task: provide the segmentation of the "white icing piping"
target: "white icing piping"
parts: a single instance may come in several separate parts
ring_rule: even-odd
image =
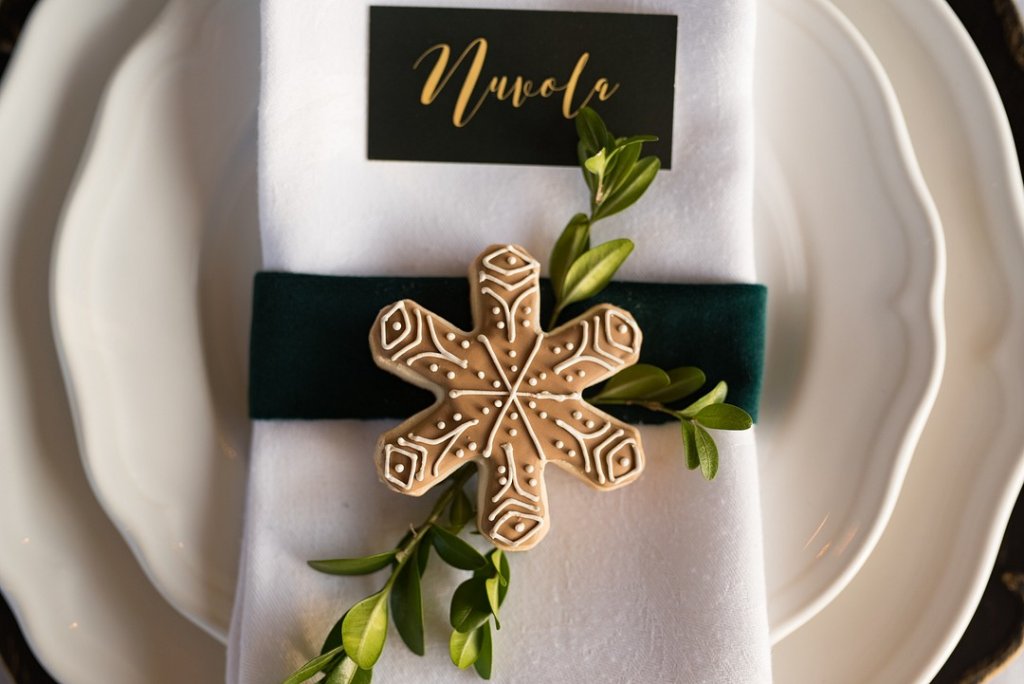
[[[422,358],[436,358],[449,361],[464,369],[468,367],[468,361],[458,357],[443,347],[436,333],[432,317],[428,315],[426,316],[428,331],[431,339],[437,351],[438,352],[422,352],[414,356],[407,360],[407,364],[411,365],[416,361]]]
[[[511,487],[520,495],[534,502],[538,501],[539,497],[522,489],[519,484],[516,474],[516,467],[512,445],[506,442],[500,445],[505,454],[508,466],[508,476],[505,484],[497,494],[490,500],[495,503],[504,497]]]
[[[492,538],[499,541],[504,544],[513,547],[518,546],[537,533],[544,526],[544,519],[539,516],[532,514],[509,511],[492,527],[491,534]],[[517,516],[523,519],[528,519],[535,520],[538,524],[533,527],[530,531],[513,542],[496,531],[512,516]]]
[[[583,330],[581,344],[572,357],[555,366],[553,369],[555,373],[560,373],[567,368],[584,361],[589,361],[603,367],[610,372],[616,369],[600,358],[582,355],[588,344],[589,338],[589,325],[587,321],[582,321],[581,323]],[[623,362],[616,360],[621,364]]]
[[[590,458],[589,452],[586,445],[586,439],[599,437],[611,427],[610,423],[606,422],[601,428],[590,433],[585,433],[576,429],[571,425],[559,419],[555,419],[555,424],[575,437],[580,447],[584,460],[586,474],[591,471]]]
[[[389,351],[407,337],[410,332],[410,320],[405,306],[405,302],[401,301],[392,307],[390,311],[381,318],[381,345],[383,350]],[[389,344],[386,339],[387,335],[387,321],[396,311],[400,311],[403,317],[402,332],[398,337]]]
[[[498,515],[506,508],[510,506],[515,505],[534,511],[539,512],[541,507],[526,501],[522,501],[518,500],[513,497],[508,497],[501,502],[488,516],[488,520],[493,522]]]
[[[415,334],[416,338],[410,343],[394,354],[391,358],[392,361],[396,361],[404,354],[411,349],[417,346],[422,340],[422,318],[420,310],[418,308],[414,310],[416,318]]]

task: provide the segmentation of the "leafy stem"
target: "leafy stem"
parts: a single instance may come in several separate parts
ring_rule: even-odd
[[[596,395],[587,398],[592,404],[637,406],[652,411],[672,416],[680,422],[687,466],[691,469],[699,468],[706,479],[713,480],[718,471],[718,448],[709,429],[730,430],[745,430],[752,426],[752,419],[743,409],[725,402],[728,391],[726,382],[719,382],[710,390],[683,408],[675,409],[667,405],[689,397],[705,385],[706,375],[696,367],[681,367],[667,371],[649,364],[636,364],[613,376]]]
[[[295,671],[283,684],[299,684],[323,672],[330,683],[368,684],[372,677],[372,669],[381,655],[386,640],[389,621],[389,603],[400,636],[409,648],[421,656],[424,652],[424,624],[420,581],[432,548],[448,564],[463,570],[471,570],[485,582],[497,582],[492,577],[500,577],[506,592],[509,576],[507,560],[493,552],[486,558],[472,546],[458,537],[458,533],[475,514],[463,487],[476,471],[475,466],[465,466],[455,473],[423,522],[414,527],[389,551],[362,557],[310,561],[309,565],[320,572],[337,575],[367,575],[390,567],[389,577],[379,591],[355,604],[336,623],[329,633],[319,655]],[[473,624],[472,642],[478,646],[475,657],[470,663],[485,657],[489,663],[491,645],[489,632],[484,639],[482,624]],[[486,602],[486,587],[479,592]],[[482,652],[486,641],[487,654]],[[447,525],[442,521],[447,514]]]
[[[594,296],[606,286],[635,247],[631,239],[619,238],[591,247],[591,228],[597,221],[622,211],[637,201],[652,183],[661,165],[656,156],[640,157],[643,144],[658,139],[654,136],[614,137],[594,110],[585,107],[577,115],[575,121],[579,140],[577,149],[584,179],[590,192],[590,214],[579,213],[571,218],[553,248],[549,263],[550,276],[555,296],[555,303],[548,328],[554,328],[563,310],[571,304]]]

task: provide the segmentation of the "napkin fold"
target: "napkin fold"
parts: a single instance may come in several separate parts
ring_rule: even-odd
[[[511,557],[512,585],[495,638],[494,682],[765,682],[771,679],[754,432],[716,434],[723,466],[712,484],[685,469],[678,425],[644,426],[647,471],[636,483],[604,494],[559,471],[548,477],[551,531],[538,548]],[[263,0],[263,85],[259,115],[261,231],[265,269],[338,275],[462,276],[478,252],[492,242],[518,242],[543,260],[566,219],[586,202],[579,171],[574,168],[366,161],[367,1]],[[421,521],[433,500],[400,496],[379,483],[372,458],[375,441],[394,421],[255,421],[240,577],[229,641],[229,683],[278,682],[319,650],[327,630],[350,605],[380,588],[381,576],[336,578],[311,571],[306,560],[376,553],[388,549],[412,522]],[[638,247],[619,274],[624,279],[670,282],[753,282],[751,96],[754,0],[612,0],[497,3],[426,1],[383,4],[665,13],[679,16],[672,171],[664,171],[638,206],[595,226],[595,240],[630,236]],[[434,560],[424,578],[428,654],[421,658],[408,651],[393,631],[374,673],[374,681],[426,683],[476,680],[475,672],[458,672],[448,659],[447,597],[463,575]]]

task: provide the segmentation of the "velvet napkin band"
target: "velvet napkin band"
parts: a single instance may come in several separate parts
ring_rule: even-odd
[[[434,403],[434,395],[377,368],[371,356],[367,338],[380,309],[401,299],[411,299],[464,330],[471,329],[467,278],[429,277],[354,277],[262,272],[255,276],[250,354],[250,416],[254,419],[356,419],[405,418]],[[598,302],[610,302],[631,312],[644,332],[640,361],[668,369],[684,365],[701,367],[709,379],[705,391],[721,379],[729,384],[728,401],[745,409],[756,421],[764,358],[766,288],[758,284],[672,284],[613,282],[595,298],[567,309],[560,320],[565,322]],[[634,407],[612,406],[601,409],[631,423],[663,423],[673,418]],[[542,311],[551,311],[550,287],[545,280],[542,284]]]

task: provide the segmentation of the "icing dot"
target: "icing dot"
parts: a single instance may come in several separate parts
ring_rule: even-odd
[[[515,531],[521,533],[525,531],[526,527],[524,523],[520,522],[521,523],[517,523],[514,527]]]
[[[502,465],[497,468],[497,472],[500,474],[504,474],[507,470],[506,466]]]
[[[577,374],[581,378],[585,377],[586,374],[584,370],[579,370]]]
[[[435,372],[437,372],[439,368],[437,364],[430,364],[429,367],[430,371]]]
[[[522,319],[521,323],[523,327],[527,328],[531,327],[531,321],[527,319]]]
[[[547,373],[545,372],[541,372],[539,375],[540,379],[543,380],[547,378]]]
[[[489,459],[491,455],[491,452],[485,450],[482,455],[485,459]]]
[[[570,449],[567,453],[568,456],[571,457],[575,457],[576,455],[576,451],[572,449]]]
[[[501,384],[501,382],[497,380],[496,380],[492,382],[492,386],[496,388],[500,388]]]
[[[595,422],[593,420],[589,420],[585,423],[587,428],[592,428],[595,426]]]
[[[518,366],[516,365],[511,365],[510,367],[510,371],[513,372],[513,373],[518,371]]]
[[[517,429],[515,428],[509,428],[508,432],[510,436],[515,437],[518,433]]]
[[[531,409],[535,409],[537,406],[536,402],[532,400],[528,402],[528,407]]]
[[[402,326],[401,322],[394,322],[392,326],[393,330],[397,331],[401,330]]]
[[[460,458],[463,458],[465,453],[463,449],[462,450],[461,448],[456,450],[456,456]]]
[[[404,472],[405,468],[404,464],[399,463],[394,466],[394,470],[396,473],[400,473]]]
[[[455,399],[453,398],[457,398],[458,394],[459,393],[455,390],[450,390],[449,393],[449,397]]]
[[[629,467],[631,463],[630,459],[627,457],[623,457],[619,459],[619,464],[623,467]]]
[[[501,477],[497,480],[500,485],[503,485],[507,484],[508,480],[506,477]]]
[[[456,413],[453,415],[453,419],[456,421],[460,421],[462,420],[462,416],[461,413]]]
[[[582,418],[583,414],[579,411],[577,410],[572,413],[573,418],[578,420]]]
[[[457,336],[453,333],[450,332],[446,334],[446,339],[450,341],[454,341],[456,337]]]
[[[536,378],[530,378],[527,383],[531,386],[535,386],[539,383],[538,382]]]
[[[500,399],[493,401],[494,406],[498,408],[502,407],[503,403]]]
[[[490,410],[490,408],[486,406],[483,406],[481,410],[482,414],[486,415],[489,414]]]
[[[500,321],[496,323],[496,327],[499,329],[504,329],[505,327],[505,323],[502,321]]]
[[[546,411],[541,411],[538,415],[543,421],[543,419],[547,419],[548,415]]]
[[[533,478],[530,478],[527,483],[529,486],[534,487],[537,485],[537,480]]]
[[[573,375],[572,374],[568,374],[564,377],[567,382],[571,382],[575,379]]]
[[[532,313],[532,308],[528,306],[525,306],[523,310],[525,314],[529,314]]]
[[[620,324],[617,329],[619,330],[617,331],[624,334],[629,331],[628,330],[628,326],[624,324]]]
[[[444,429],[446,425],[444,421],[439,421],[437,424],[438,429]]]
[[[492,314],[496,315],[500,314],[501,310],[499,307],[496,306],[491,309]]]
[[[562,351],[561,347],[557,346],[556,346],[551,350],[556,354],[560,354]]]
[[[535,471],[535,467],[531,464],[527,464],[524,468],[525,472],[529,474],[529,473],[533,473]]]
[[[564,447],[564,442],[561,440],[557,440],[555,443],[556,448],[561,449]]]
[[[472,441],[468,443],[467,448],[471,451],[476,451],[478,447],[477,443],[473,441]]]
[[[512,350],[509,350],[508,355],[510,358],[516,358],[518,352],[514,349],[510,349]]]
[[[446,373],[446,377],[449,379],[453,379],[457,376],[456,375],[453,371],[450,371]]]
[[[570,342],[571,343],[567,343],[565,346],[567,350],[571,351],[573,350],[575,345],[574,344]]]
[[[520,415],[516,412],[512,412],[509,417],[513,420],[518,420],[519,416]]]
[[[484,379],[486,375],[484,371],[478,371],[477,373],[477,377],[480,379]]]
[[[470,344],[471,343],[467,340],[463,340],[460,344],[460,346],[464,349],[465,349],[469,348]]]
[[[507,263],[511,265],[516,265],[517,261],[516,257],[510,255],[507,259]]]

